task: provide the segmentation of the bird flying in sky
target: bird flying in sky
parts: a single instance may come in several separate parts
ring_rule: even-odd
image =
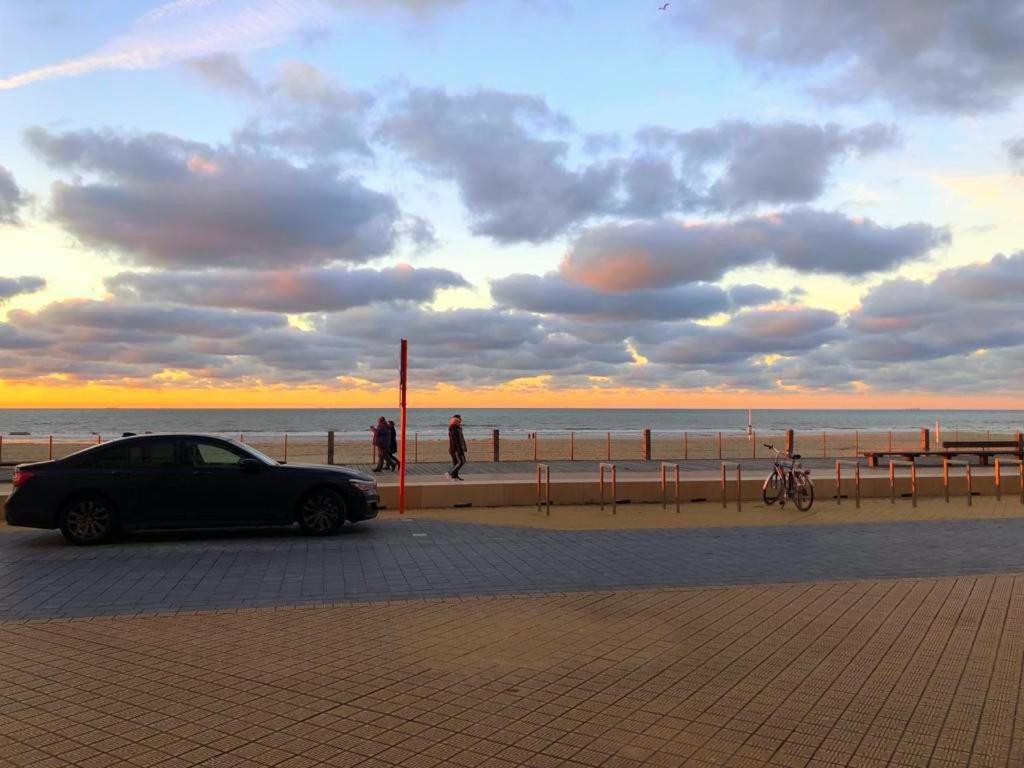
[[[666,3],[658,7],[660,11],[664,11],[668,9],[668,8],[671,4],[671,2],[666,2]]]

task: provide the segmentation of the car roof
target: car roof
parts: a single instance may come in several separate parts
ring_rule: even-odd
[[[232,442],[236,442],[231,438],[220,435],[205,433],[161,432],[149,432],[126,435],[110,439],[101,444],[107,445],[116,442],[149,439],[164,439],[168,438],[179,439],[211,439]]]

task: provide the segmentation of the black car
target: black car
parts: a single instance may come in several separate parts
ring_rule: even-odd
[[[371,476],[340,467],[278,463],[248,446],[214,436],[185,434],[163,434],[125,437],[55,460],[17,466],[13,478],[14,491],[6,503],[5,517],[8,525],[60,530],[68,540],[79,545],[101,543],[122,530],[284,525],[298,524],[307,534],[324,535],[337,532],[345,523],[375,518],[379,500],[376,482]]]

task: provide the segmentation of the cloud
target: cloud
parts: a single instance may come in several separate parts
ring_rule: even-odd
[[[53,183],[51,217],[86,245],[113,249],[138,264],[175,268],[231,267],[266,268],[320,264],[338,260],[361,263],[390,252],[398,236],[399,212],[394,198],[371,190],[331,165],[296,166],[285,160],[231,148],[218,148],[161,134],[126,136],[117,133],[88,131],[54,134],[35,127],[25,134],[30,148],[45,161],[58,169],[90,172],[99,180]]]
[[[289,61],[281,65],[274,80],[261,88],[260,112],[232,135],[236,145],[255,148],[271,148],[308,155],[317,160],[343,151],[365,156],[373,155],[365,136],[365,117],[374,100],[369,93],[344,89],[333,83],[316,67],[301,62]]]
[[[925,112],[972,113],[1006,109],[1024,89],[1024,4],[1019,0],[871,0],[852,3],[845,0],[822,0],[811,4],[800,0],[764,0],[755,4],[744,0],[696,0],[680,5],[677,16],[686,31],[697,41],[719,40],[731,47],[737,56],[747,63],[820,75],[812,90],[823,99],[840,102],[851,102],[875,96]]]
[[[491,295],[499,305],[530,312],[600,319],[660,320],[687,318],[703,318],[731,308],[730,296],[719,287],[703,283],[695,283],[667,288],[634,291],[626,293],[602,293],[589,286],[567,282],[557,272],[542,276],[519,274],[491,281]]]
[[[833,167],[844,157],[868,155],[895,146],[897,131],[891,126],[875,123],[848,131],[835,124],[818,125],[789,122],[756,124],[745,121],[730,121],[711,127],[682,132],[654,127],[641,130],[637,136],[641,149],[629,160],[624,174],[627,194],[626,211],[636,215],[659,215],[669,211],[698,209],[728,211],[760,204],[775,204],[812,201],[822,194]]]
[[[731,212],[756,205],[811,202],[822,194],[836,165],[846,158],[865,156],[895,146],[898,134],[892,126],[876,123],[848,130],[834,124],[724,122],[712,127],[684,132],[653,126],[637,131],[635,149],[627,156],[611,156],[605,151],[615,146],[604,138],[577,134],[569,121],[537,97],[487,90],[453,96],[442,89],[415,89],[382,119],[377,136],[409,156],[430,176],[453,181],[471,217],[471,230],[504,243],[548,241],[591,219],[610,216],[653,217],[681,211]],[[573,165],[570,161],[573,146],[580,143],[584,157],[599,150],[601,159]]]
[[[616,168],[607,164],[588,164],[576,170],[567,166],[568,142],[559,137],[572,127],[565,117],[551,110],[542,98],[487,90],[452,96],[442,89],[415,89],[381,122],[379,137],[409,155],[430,175],[454,181],[472,218],[471,227],[475,234],[487,235],[500,242],[542,242],[559,235],[575,223],[613,207],[617,178]]]
[[[259,98],[264,94],[263,88],[258,81],[244,66],[237,55],[233,53],[216,53],[186,61],[185,66],[205,81],[215,87],[230,93],[235,93],[252,98]]]
[[[33,293],[43,290],[46,286],[46,280],[37,276],[24,276],[16,278],[0,277],[0,305],[12,298],[19,295]]]
[[[20,209],[29,202],[30,196],[18,186],[12,173],[0,164],[0,225],[21,225],[21,220],[19,214]]]
[[[559,268],[565,279],[606,291],[629,291],[719,279],[733,268],[760,263],[769,263],[802,271],[856,275],[885,270],[923,255],[950,240],[946,230],[919,223],[891,228],[866,219],[852,219],[838,213],[799,208],[765,217],[750,217],[733,221],[690,224],[667,220],[602,225],[588,229],[575,240]]]
[[[400,266],[377,270],[336,267],[263,272],[240,270],[218,270],[203,272],[160,271],[143,273],[125,272],[107,278],[106,285],[110,291],[119,297],[133,300],[160,303],[170,302],[197,306],[235,308],[290,313],[332,312],[379,302],[432,301],[440,289],[469,286],[457,273],[442,269]]]
[[[677,331],[682,338],[644,350],[644,354],[653,362],[693,366],[704,366],[735,362],[770,355],[793,355],[817,348],[840,337],[840,316],[830,311],[804,307],[782,307],[784,308],[747,310],[736,315],[723,325],[707,326],[691,323]]]
[[[328,21],[324,7],[316,0],[175,0],[154,8],[135,21],[127,33],[113,39],[92,53],[18,73],[0,80],[0,90],[11,89],[50,79],[82,75],[101,70],[115,69],[132,70],[154,68],[181,61],[231,51],[253,50],[279,44],[314,26],[321,26]]]
[[[1019,173],[1024,174],[1024,136],[1016,139],[1005,142],[1005,148],[1012,167]]]
[[[849,355],[857,360],[885,361],[925,360],[1021,345],[1024,338],[1024,314],[1020,310],[1020,298],[1024,289],[1024,250],[1011,256],[997,255],[990,262],[943,270],[930,282],[901,279],[889,280],[870,290],[848,319],[849,327],[859,335],[848,346]]]

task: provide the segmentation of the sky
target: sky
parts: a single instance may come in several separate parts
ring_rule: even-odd
[[[675,0],[669,3],[618,0],[173,0],[169,2],[0,2],[0,407],[355,407],[395,403],[399,338],[410,339],[410,405],[562,407],[1019,407],[1024,349],[1024,0],[819,0]]]

